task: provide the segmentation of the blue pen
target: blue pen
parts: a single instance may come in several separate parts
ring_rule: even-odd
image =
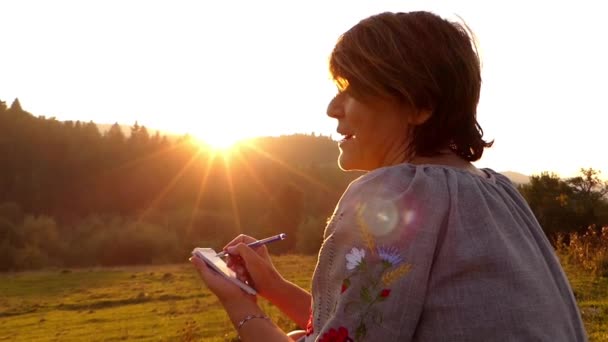
[[[287,237],[285,233],[282,233],[277,235],[266,238],[247,244],[248,247],[254,248],[273,242],[283,240]],[[219,257],[223,257],[227,255],[228,254],[226,251],[222,251],[215,256]]]

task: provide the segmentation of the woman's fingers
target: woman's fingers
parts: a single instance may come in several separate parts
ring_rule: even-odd
[[[226,250],[228,247],[236,245],[240,243],[248,244],[249,243],[257,241],[256,239],[247,235],[241,234],[240,234],[227,244],[223,247],[223,250]]]
[[[281,281],[281,276],[274,267],[266,246],[261,246],[254,249],[246,245],[256,240],[250,237],[244,235],[240,235],[228,244],[225,250],[229,253],[226,260],[227,266],[236,273],[237,278],[254,287],[262,296],[266,296],[272,289],[277,281]]]
[[[242,258],[240,256],[236,255],[228,255],[226,258],[226,266],[235,272],[237,272],[237,268],[242,267],[244,267],[244,263]]]
[[[209,285],[209,284],[224,281],[223,277],[214,270],[207,265],[204,261],[197,257],[191,257],[190,260],[204,282]]]
[[[252,282],[251,277],[245,266],[243,259],[239,255],[231,256],[227,257],[227,266],[233,271],[234,271],[238,279],[246,283],[251,284]]]
[[[246,274],[247,273],[245,267],[241,265],[237,265],[234,270],[238,277],[244,277]]]
[[[237,278],[243,282],[248,283],[246,284],[252,285],[253,283],[253,281],[251,277],[247,271],[246,271],[243,267],[242,272],[237,273]]]
[[[268,287],[270,282],[274,280],[276,271],[273,267],[264,245],[256,250],[242,243],[230,248],[231,252],[232,253],[236,254],[242,258],[242,264],[247,274],[248,282],[253,284],[253,286],[259,286],[261,291],[264,292],[264,288]],[[264,256],[258,254],[263,249]]]
[[[246,298],[255,300],[255,296],[251,296],[246,294],[237,286],[229,281],[212,269],[202,260],[196,257],[192,257],[190,260],[208,289],[216,295],[221,302],[228,300],[232,300],[240,296]]]
[[[241,257],[238,255],[234,255],[228,254],[226,258],[226,263],[230,268],[230,266],[243,263],[242,257]]]
[[[236,264],[242,263],[248,270],[253,269],[263,263],[263,260],[259,254],[250,247],[244,243],[240,243],[235,245],[228,248],[227,250],[230,254],[232,259],[234,258],[233,262]],[[264,246],[257,248],[259,249],[266,248]]]

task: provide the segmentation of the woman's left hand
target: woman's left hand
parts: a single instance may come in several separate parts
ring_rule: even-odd
[[[193,265],[198,272],[201,278],[211,292],[213,292],[224,305],[229,302],[236,302],[243,301],[256,302],[256,296],[247,294],[240,288],[207,266],[205,262],[196,257],[191,257],[190,260]]]

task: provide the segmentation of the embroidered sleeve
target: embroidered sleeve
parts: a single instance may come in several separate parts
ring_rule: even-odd
[[[345,248],[342,256],[344,264],[343,275],[333,315],[319,331],[316,341],[322,342],[339,341],[407,341],[412,339],[423,309],[431,266],[437,240],[437,227],[424,227],[420,225],[424,222],[435,224],[434,220],[422,220],[414,216],[421,214],[403,207],[403,199],[398,199],[396,205],[394,201],[382,201],[378,203],[359,201],[349,220],[356,238],[345,240],[353,245]]]

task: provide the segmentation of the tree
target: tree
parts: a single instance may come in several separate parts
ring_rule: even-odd
[[[22,112],[23,110],[21,106],[20,101],[19,102],[18,98],[15,98],[11,105],[10,110],[13,111],[18,112]]]
[[[271,221],[272,221],[272,227],[286,233],[290,236],[296,237],[297,235],[298,228],[302,220],[303,196],[303,192],[293,184],[286,184],[279,193],[276,202],[279,206],[278,211],[273,213]],[[277,252],[284,252],[293,251],[296,246],[296,238],[285,240],[282,244],[276,244],[276,246],[272,246],[271,250]]]
[[[581,176],[570,178],[565,181],[573,191],[573,196],[576,200],[577,204],[575,209],[581,220],[582,229],[590,225],[595,224],[602,224],[602,222],[598,222],[598,211],[605,203],[605,197],[608,193],[608,181],[602,181],[599,177],[601,172],[592,168],[580,168]]]
[[[89,123],[85,124],[83,127],[83,136],[91,142],[95,143],[98,142],[101,137],[101,134],[98,127],[93,121],[89,121]]]
[[[139,125],[137,121],[131,128],[130,135],[128,140],[130,145],[134,150],[134,152],[138,154],[147,152],[150,146],[149,145],[150,137],[146,127],[142,125]]]
[[[24,242],[24,237],[22,232],[18,227],[8,220],[0,216],[0,243],[4,243],[14,247],[22,247]]]
[[[119,124],[116,121],[110,128],[106,133],[105,136],[108,140],[115,144],[120,144],[124,142],[126,138]]]
[[[573,209],[573,192],[566,182],[562,181],[556,174],[545,172],[538,176],[532,176],[529,183],[520,186],[520,191],[527,201],[529,205],[546,234],[551,238],[555,233],[572,230],[575,226],[577,219],[576,214]]]

